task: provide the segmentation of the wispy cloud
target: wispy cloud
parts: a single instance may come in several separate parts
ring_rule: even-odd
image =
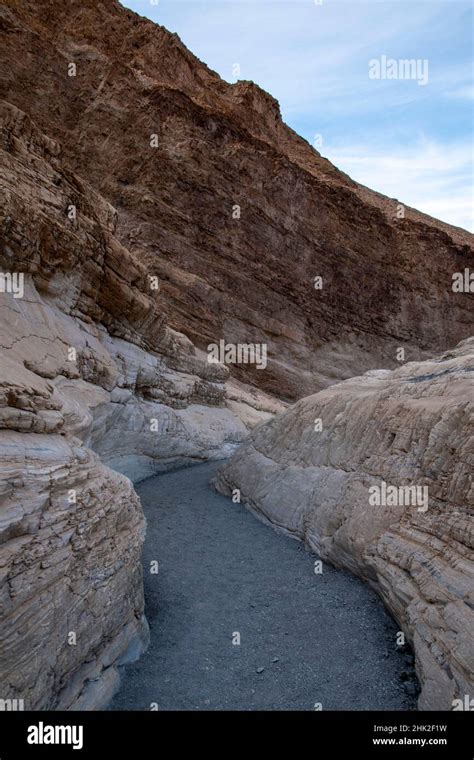
[[[453,90],[448,95],[453,98],[457,98],[465,100],[474,100],[474,85],[469,84],[459,87]]]
[[[388,196],[433,216],[444,219],[449,217],[451,223],[474,231],[472,215],[473,203],[473,176],[469,143],[440,144],[424,138],[409,146],[395,146],[390,149],[380,150],[371,145],[358,144],[354,145],[327,146],[324,152],[333,163],[362,184],[379,190]]]

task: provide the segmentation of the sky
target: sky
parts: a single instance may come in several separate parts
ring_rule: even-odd
[[[226,81],[252,80],[278,99],[284,121],[312,144],[325,157],[360,183],[452,224],[474,231],[473,208],[474,167],[472,146],[474,101],[472,70],[474,28],[472,3],[461,0],[300,0],[123,0],[123,5],[177,33],[187,47]],[[414,60],[414,68],[404,68],[405,60]]]

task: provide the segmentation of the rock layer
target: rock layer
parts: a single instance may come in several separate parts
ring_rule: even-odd
[[[283,405],[234,381],[227,383],[228,369],[207,363],[186,337],[169,328],[160,308],[160,295],[150,289],[146,271],[115,238],[116,211],[86,183],[62,165],[60,146],[38,130],[29,117],[10,104],[0,104],[2,186],[0,271],[21,275],[16,293],[4,279],[0,296],[0,614],[0,699],[24,699],[25,709],[88,709],[104,707],[117,687],[117,665],[139,656],[147,642],[147,626],[143,614],[141,551],[144,535],[144,520],[140,503],[127,476],[137,480],[171,466],[230,455],[252,426]],[[67,214],[72,204],[78,213],[71,220]]]
[[[422,687],[419,703],[420,709],[453,709],[453,701],[473,694],[474,684],[474,550],[474,488],[472,474],[474,470],[474,339],[468,339],[455,350],[430,361],[407,364],[395,371],[373,371],[336,385],[300,401],[256,430],[218,474],[215,483],[219,491],[229,494],[234,487],[240,489],[242,501],[260,517],[306,543],[324,559],[358,574],[376,589],[414,647],[417,669]],[[427,489],[428,501],[414,501],[405,489],[400,496],[373,501],[379,491],[375,488],[418,486]]]
[[[51,381],[64,404],[67,428],[100,454],[103,461],[136,480],[166,467],[167,463],[182,464],[200,459],[220,458],[230,453],[247,434],[247,428],[283,407],[280,402],[230,379],[226,366],[208,363],[207,355],[195,348],[188,338],[168,327],[162,308],[162,293],[153,289],[153,281],[145,268],[114,236],[117,212],[83,180],[63,167],[59,146],[40,132],[27,116],[10,104],[0,104],[0,125],[4,148],[2,152],[4,202],[0,212],[0,224],[3,232],[0,263],[3,272],[17,271],[23,278],[24,297],[17,298],[11,291],[0,294],[2,356]],[[75,209],[75,219],[68,217],[71,207]]]
[[[268,369],[262,373],[251,366],[235,366],[233,375],[288,400],[295,399],[375,367],[395,368],[397,347],[405,347],[407,360],[427,358],[471,335],[472,294],[452,294],[452,274],[474,266],[472,235],[405,207],[403,219],[396,201],[367,190],[336,169],[282,122],[277,101],[251,82],[226,83],[187,50],[176,35],[109,0],[67,0],[63,2],[6,0],[1,15],[0,90],[4,98],[31,116],[43,132],[63,145],[65,166],[75,171],[119,211],[117,238],[144,268],[162,279],[161,307],[173,329],[183,333],[202,349],[221,338],[231,343],[266,342],[269,353]],[[313,289],[316,276],[323,277],[323,290]],[[240,206],[240,219],[234,218],[234,206]]]
[[[0,470],[2,475],[0,498],[0,616],[0,679],[2,699],[23,699],[25,709],[88,709],[105,707],[118,685],[117,665],[134,659],[140,655],[148,641],[148,630],[143,611],[142,575],[140,562],[145,523],[140,503],[129,480],[103,466],[95,454],[82,446],[78,439],[66,438],[56,431],[62,427],[63,417],[55,411],[56,426],[45,433],[24,432],[24,427],[11,420],[8,433],[0,432]],[[37,394],[47,409],[51,388],[39,387],[36,378],[29,376],[20,391],[33,402],[26,414],[51,418],[53,414],[34,407],[33,394]],[[17,392],[19,381],[8,387],[2,377],[1,394]],[[21,420],[22,411],[16,407],[17,419]]]

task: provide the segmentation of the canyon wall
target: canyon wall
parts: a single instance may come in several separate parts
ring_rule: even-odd
[[[474,522],[472,518],[474,506],[474,338],[462,342],[456,349],[430,361],[408,363],[396,371],[380,370],[340,383],[303,400],[257,429],[218,473],[215,486],[226,495],[239,488],[242,501],[260,518],[304,542],[322,558],[363,578],[377,591],[414,648],[416,666],[422,688],[419,709],[453,710],[453,701],[474,693]],[[417,499],[405,488],[417,486]]]
[[[226,367],[210,364],[184,336],[169,328],[160,308],[160,295],[144,269],[114,236],[117,212],[78,176],[62,167],[60,145],[41,133],[27,115],[5,102],[0,104],[2,186],[0,267],[3,273],[17,273],[0,294],[0,699],[24,699],[25,709],[88,709],[105,707],[118,684],[117,665],[139,656],[147,642],[140,557],[145,526],[140,502],[128,477],[135,481],[169,467],[229,455],[245,437],[249,427],[283,407],[281,403],[229,379]]]
[[[337,169],[282,122],[277,101],[251,82],[227,83],[189,52],[176,35],[109,0],[95,1],[7,0],[1,12],[0,96],[30,115],[45,134],[62,144],[64,165],[76,172],[118,210],[117,238],[150,273],[161,278],[162,307],[172,328],[187,335],[200,350],[215,341],[267,343],[270,357],[266,371],[240,365],[231,370],[234,376],[290,401],[370,369],[397,367],[396,348],[404,347],[407,360],[427,357],[453,346],[472,333],[472,298],[453,298],[451,275],[474,265],[471,235],[405,207],[400,219],[398,202],[363,188]],[[322,289],[315,289],[314,277],[322,276]]]
[[[5,0],[0,9],[0,474],[0,699],[22,698],[26,709],[104,707],[117,683],[116,665],[139,656],[147,642],[140,563],[145,521],[131,483],[168,468],[232,455],[256,424],[267,421],[291,401],[370,369],[395,367],[397,349],[404,348],[409,361],[453,346],[472,332],[472,294],[452,292],[452,274],[474,266],[471,235],[405,207],[399,219],[397,202],[363,188],[335,168],[282,122],[277,101],[250,82],[226,83],[187,50],[176,35],[128,11],[113,0]],[[264,371],[248,363],[230,367],[208,362],[207,344],[220,341],[266,345],[269,364]],[[315,289],[315,277],[322,277],[322,289]]]

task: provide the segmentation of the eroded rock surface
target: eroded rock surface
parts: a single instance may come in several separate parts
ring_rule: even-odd
[[[8,433],[0,431],[0,616],[0,679],[2,699],[23,699],[25,709],[88,709],[105,707],[118,685],[116,666],[139,657],[147,643],[148,630],[143,611],[142,577],[140,560],[145,525],[140,502],[129,480],[102,465],[97,455],[82,446],[80,440],[60,434],[64,419],[58,410],[54,414],[56,425],[47,424],[48,432],[26,432],[21,417],[53,417],[53,411],[42,412],[51,402],[51,388],[31,377],[24,377],[29,386],[21,386],[24,401],[12,410]],[[4,402],[4,393],[17,393],[20,379],[8,387],[2,377],[0,395]],[[27,403],[27,397],[32,402],[24,412],[18,407]]]
[[[170,327],[188,336],[203,351],[214,341],[267,343],[270,358],[264,373],[249,365],[232,368],[235,376],[289,401],[371,369],[397,367],[396,348],[404,346],[407,360],[428,358],[470,336],[473,294],[452,294],[452,274],[474,266],[472,235],[406,207],[400,219],[398,202],[364,188],[336,169],[282,122],[277,101],[251,82],[226,83],[185,48],[177,36],[127,10],[114,0],[6,1],[1,12],[0,95],[31,116],[45,134],[62,144],[65,166],[77,172],[119,212],[116,236],[149,273],[160,277],[162,284],[161,312],[168,315]],[[108,308],[122,306],[115,290],[109,290]],[[323,277],[323,290],[314,290],[314,277]],[[240,206],[240,219],[233,218],[235,207]],[[115,261],[122,256],[117,242]]]
[[[0,124],[3,139],[2,164],[3,203],[0,218],[3,234],[0,262],[3,272],[18,271],[23,277],[23,298],[9,292],[1,293],[0,314],[2,357],[50,380],[62,402],[68,430],[81,438],[117,469],[136,480],[172,464],[227,456],[244,439],[248,428],[284,407],[281,402],[229,378],[228,367],[207,362],[207,354],[195,348],[188,338],[168,327],[162,308],[162,295],[144,266],[115,237],[116,211],[86,183],[63,167],[59,146],[40,132],[26,115],[10,104],[0,105]],[[75,210],[75,219],[68,218],[71,205]]]
[[[0,699],[24,699],[25,709],[99,708],[106,705],[118,684],[117,665],[139,656],[147,641],[140,558],[145,529],[142,508],[128,477],[137,480],[174,465],[227,456],[246,435],[248,428],[282,407],[281,403],[233,380],[226,389],[227,368],[210,364],[185,336],[169,328],[160,308],[160,295],[152,290],[145,270],[114,236],[116,211],[87,184],[62,165],[59,145],[40,132],[25,113],[4,102],[0,107],[2,186],[0,270],[21,275],[16,293],[5,279],[0,296]],[[78,212],[72,220],[67,213],[72,203]]]
[[[474,522],[473,518],[474,498],[474,338],[462,342],[455,350],[430,361],[407,364],[395,371],[373,371],[336,385],[302,400],[255,431],[229,462],[219,471],[215,483],[219,491],[229,494],[234,488],[240,488],[242,501],[262,519],[305,542],[324,559],[360,575],[376,589],[414,647],[422,690],[419,708],[451,710],[454,700],[474,693]],[[383,489],[382,480],[389,486],[427,486],[428,502],[397,498],[380,505],[370,503],[373,485]]]

